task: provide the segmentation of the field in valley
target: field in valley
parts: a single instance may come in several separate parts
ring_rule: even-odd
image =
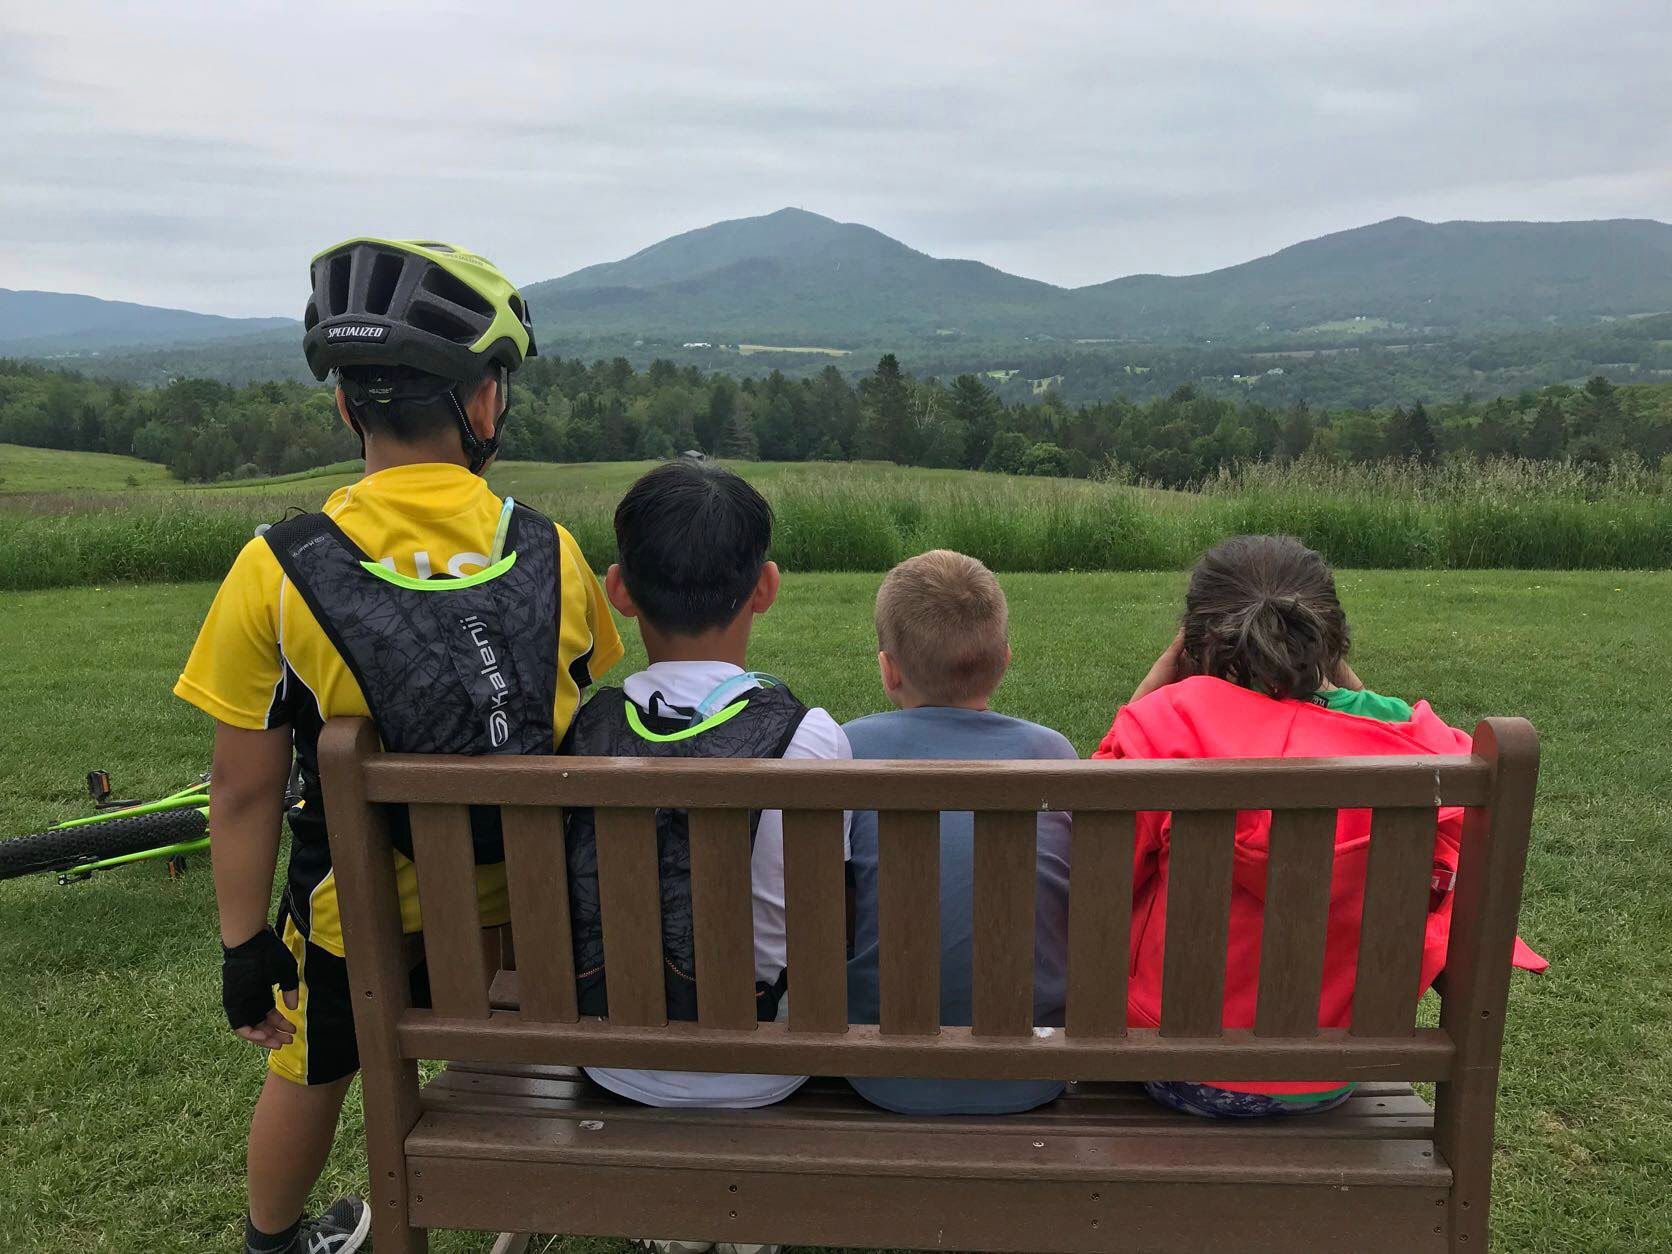
[[[1357,468],[1321,462],[1252,467],[1188,493],[1124,483],[901,467],[886,463],[734,463],[771,499],[778,515],[773,554],[785,569],[800,572],[882,571],[905,556],[933,547],[958,548],[1004,572],[1182,570],[1207,545],[1229,534],[1279,531],[1297,534],[1339,566],[1387,569],[1662,569],[1672,566],[1672,494],[1664,473],[1640,469],[1595,474],[1564,465],[1470,462],[1427,468],[1396,463]],[[80,455],[27,451],[33,490],[11,491],[0,482],[0,589],[41,588],[120,580],[175,581],[218,577],[258,526],[296,507],[310,509],[358,476],[351,462],[300,475],[205,486],[163,484],[83,486]],[[509,461],[489,471],[493,487],[541,508],[572,531],[592,562],[601,567],[613,559],[612,510],[626,486],[654,462],[563,464]],[[0,478],[10,479],[15,446],[0,446]],[[53,456],[64,459],[57,479],[50,477]]]
[[[1672,681],[1663,625],[1672,619],[1672,573],[1343,572],[1340,587],[1356,628],[1355,663],[1371,686],[1410,697],[1427,696],[1446,719],[1466,728],[1484,714],[1526,714],[1543,733],[1545,767],[1521,930],[1554,964],[1548,975],[1514,980],[1502,1100],[1494,1249],[1556,1253],[1672,1249],[1666,1182],[1672,1167],[1672,986],[1664,975],[1672,924],[1672,722],[1662,690]],[[217,961],[209,870],[201,860],[177,883],[149,865],[62,889],[49,880],[0,883],[0,991],[11,1025],[0,1037],[0,1230],[38,1254],[233,1248],[239,1215],[243,1127],[261,1076],[259,1058],[225,1033],[216,996]],[[155,794],[188,781],[209,759],[208,721],[167,693],[214,587],[204,581],[0,593],[0,762],[0,831],[11,835],[82,811],[80,773],[103,765],[126,793]],[[1178,573],[1007,575],[1016,659],[997,708],[1058,726],[1085,752],[1170,634],[1183,578]],[[876,574],[790,574],[780,604],[761,621],[753,660],[844,720],[879,708],[868,615]],[[357,1115],[348,1116],[323,1190],[365,1187]],[[486,1238],[447,1233],[433,1243],[438,1252],[486,1251]],[[615,1243],[571,1241],[565,1252],[619,1250]]]

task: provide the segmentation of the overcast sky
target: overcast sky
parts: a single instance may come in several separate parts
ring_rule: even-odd
[[[639,2],[464,5],[358,0],[283,3],[8,3],[0,4],[0,286],[71,291],[230,314],[300,314],[308,256],[346,235],[432,236],[473,246],[526,283],[625,255],[679,230],[792,205],[875,227],[933,255],[969,257],[1067,286],[1137,272],[1192,273],[1246,260],[1304,238],[1404,213],[1429,219],[1672,217],[1672,4],[1657,0],[1257,3],[971,2]]]

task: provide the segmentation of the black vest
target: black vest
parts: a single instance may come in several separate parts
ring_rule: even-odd
[[[359,686],[386,751],[439,754],[550,754],[554,752],[553,706],[556,693],[561,596],[558,546],[554,524],[537,512],[516,502],[507,532],[504,557],[486,570],[460,578],[437,576],[421,581],[394,574],[372,560],[324,513],[294,515],[269,528],[264,538]],[[496,807],[470,808],[477,863],[503,862],[503,841]],[[404,806],[391,809],[392,837],[397,848],[411,857],[410,831]],[[305,808],[320,814],[317,766],[303,759]]]
[[[632,727],[627,698],[621,688],[603,688],[577,713],[563,751],[580,756],[662,758],[782,758],[808,710],[787,688],[778,684],[744,692],[724,710],[694,727],[681,718],[632,706],[630,711],[649,737]],[[670,1020],[696,1020],[697,1010],[688,818],[684,810],[657,809],[656,822],[667,1013]],[[580,1014],[602,1016],[608,1013],[594,815],[591,809],[565,810],[571,917]],[[773,985],[757,982],[757,1015],[763,1022],[775,1018],[785,981]],[[760,812],[750,812],[751,846]]]

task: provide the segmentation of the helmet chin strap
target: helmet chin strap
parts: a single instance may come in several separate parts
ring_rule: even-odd
[[[480,475],[499,449],[502,430],[509,413],[508,392],[507,387],[507,405],[500,415],[493,435],[485,441],[477,435],[461,400],[458,387],[448,391],[448,395],[452,402],[459,425],[462,446],[469,460],[469,468],[472,474]]]

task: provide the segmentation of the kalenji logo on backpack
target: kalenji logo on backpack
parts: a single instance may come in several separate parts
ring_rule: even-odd
[[[325,335],[328,341],[351,339],[378,341],[385,340],[389,329],[385,326],[366,324],[348,324],[326,328]]]
[[[510,725],[506,711],[502,708],[513,694],[500,667],[498,658],[490,642],[486,625],[478,616],[472,615],[461,620],[461,626],[466,632],[482,663],[479,673],[488,683],[492,691],[491,702],[492,707],[487,726],[491,747],[499,748],[506,744],[510,735]]]

